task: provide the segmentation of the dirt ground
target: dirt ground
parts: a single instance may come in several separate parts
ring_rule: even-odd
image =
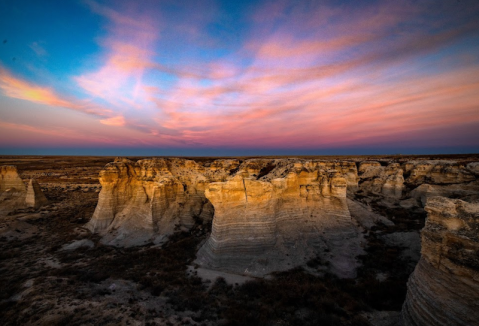
[[[209,230],[199,226],[188,232],[176,233],[162,249],[151,245],[126,249],[105,246],[83,226],[92,217],[101,187],[98,180],[98,172],[114,157],[0,156],[0,165],[16,165],[23,180],[36,177],[50,203],[39,210],[25,209],[0,217],[0,320],[2,325],[369,325],[376,311],[399,312],[406,293],[406,281],[414,266],[403,253],[404,248],[386,244],[381,235],[400,231],[419,230],[424,222],[424,216],[413,215],[407,211],[390,211],[377,207],[379,213],[402,222],[392,226],[379,225],[367,234],[368,245],[356,280],[341,280],[331,275],[315,276],[300,269],[272,275],[266,279],[257,279],[226,282],[223,277],[201,279],[192,263],[198,246],[207,237]],[[309,269],[320,269],[322,262],[315,259],[308,264]],[[344,157],[321,157],[325,159],[347,159]],[[364,160],[366,157],[349,157],[353,160]],[[389,161],[390,157],[372,157]],[[213,160],[213,158],[192,158],[199,160]]]

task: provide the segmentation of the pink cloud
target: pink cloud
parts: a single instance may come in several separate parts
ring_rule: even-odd
[[[111,126],[123,126],[126,124],[125,120],[123,116],[116,116],[118,117],[114,117],[106,119],[100,120],[100,123]]]
[[[98,116],[106,116],[110,115],[111,111],[89,103],[88,101],[83,101],[71,99],[68,99],[58,94],[53,90],[51,88],[39,86],[21,79],[14,76],[5,69],[0,67],[0,88],[6,96],[19,99],[26,100],[31,102],[66,108]]]

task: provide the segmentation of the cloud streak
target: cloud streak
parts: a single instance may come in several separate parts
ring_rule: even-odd
[[[6,96],[83,112],[98,117],[98,121],[107,129],[114,127],[128,132],[114,137],[117,144],[124,144],[126,140],[144,146],[213,147],[297,147],[366,146],[370,144],[395,144],[410,140],[412,135],[437,143],[451,139],[464,141],[467,134],[463,126],[479,125],[477,107],[479,100],[479,60],[470,54],[479,49],[473,43],[479,38],[478,5],[475,1],[454,2],[416,1],[338,4],[332,1],[306,2],[266,1],[234,14],[219,2],[198,6],[193,13],[175,2],[147,3],[143,6],[122,0],[112,7],[90,0],[85,0],[85,7],[100,19],[102,29],[96,41],[101,52],[92,54],[92,64],[71,76],[73,84],[84,97],[63,96],[53,89],[15,77],[5,69],[0,70],[0,88]]]

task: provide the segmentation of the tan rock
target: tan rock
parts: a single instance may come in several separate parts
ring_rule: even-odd
[[[474,181],[476,179],[474,174],[476,170],[476,162],[470,163],[466,166],[464,164],[453,161],[444,161],[437,160],[433,161],[412,161],[404,164],[403,168],[408,176],[406,179],[406,183],[414,185],[419,185],[424,183],[435,184],[454,184]]]
[[[450,199],[443,197],[432,197],[427,200],[426,210],[428,214],[426,225],[421,234],[422,240],[421,258],[408,282],[408,290],[402,313],[404,322],[406,326],[412,325],[416,326],[423,325],[440,326],[479,325],[479,304],[478,300],[479,288],[479,203],[468,203],[461,200]]]
[[[0,166],[0,214],[5,215],[17,209],[25,208],[25,201],[26,191],[25,186],[17,171],[17,168],[14,166]]]
[[[13,191],[24,192],[26,191],[25,186],[17,171],[17,168],[14,166],[0,166],[0,193],[1,193],[9,189]]]
[[[43,206],[48,204],[48,200],[43,193],[38,183],[35,179],[31,179],[28,185],[25,199],[25,203],[27,207],[31,207],[37,209]]]
[[[359,169],[359,177],[361,181],[359,188],[367,193],[371,193],[393,198],[401,198],[404,187],[403,171],[398,163],[392,163],[387,166],[383,166],[378,162],[368,161],[366,162],[361,162]]]
[[[151,241],[162,242],[178,228],[182,227],[189,228],[194,225],[196,218],[205,221],[211,220],[213,213],[213,208],[204,195],[205,188],[209,182],[226,179],[232,169],[238,166],[236,159],[223,162],[224,169],[218,169],[218,163],[213,162],[213,167],[209,168],[199,165],[195,161],[180,159],[159,159],[141,160],[135,163],[124,159],[119,159],[107,165],[100,173],[100,181],[102,189],[99,195],[99,201],[91,221],[86,225],[90,230],[104,235],[103,241],[110,244],[124,246],[137,245]]]
[[[320,256],[331,264],[331,271],[342,277],[354,277],[357,265],[356,256],[362,252],[360,244],[362,239],[357,226],[349,214],[346,198],[347,180],[337,171],[325,171],[323,164],[315,162],[289,162],[276,160],[275,169],[259,180],[244,176],[258,174],[259,167],[252,168],[249,163],[245,169],[241,168],[238,174],[226,182],[211,183],[204,193],[215,208],[211,236],[198,253],[196,262],[205,267],[249,275],[262,276],[271,272],[289,269],[296,266],[303,265],[310,259]]]

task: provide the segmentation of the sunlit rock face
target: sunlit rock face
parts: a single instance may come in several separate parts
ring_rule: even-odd
[[[470,203],[460,200],[441,197],[432,197],[427,200],[426,209],[428,216],[426,225],[421,234],[422,240],[421,258],[414,272],[409,279],[407,296],[402,312],[405,326],[432,325],[456,326],[463,325],[479,325],[479,304],[478,300],[479,288],[479,203]]]
[[[90,230],[104,235],[103,241],[110,244],[124,246],[137,245],[152,241],[157,242],[162,242],[177,229],[187,229],[194,225],[196,218],[204,221],[211,220],[213,213],[213,208],[204,195],[205,188],[210,182],[224,180],[228,174],[240,164],[237,160],[227,160],[220,162],[214,162],[208,167],[202,166],[191,160],[177,159],[152,159],[135,162],[123,159],[119,159],[107,165],[100,173],[100,182],[102,186],[97,207],[91,220],[87,225]]]
[[[26,190],[25,186],[17,171],[17,167],[8,165],[6,166],[0,166],[0,193],[4,192],[8,190],[21,192],[25,192]]]
[[[43,193],[39,184],[33,179],[30,180],[27,188],[19,175],[16,166],[0,166],[0,214],[4,215],[12,212],[18,209],[31,208],[37,209],[48,204],[48,200]]]
[[[34,179],[30,179],[27,189],[25,200],[25,204],[27,207],[31,207],[37,209],[43,206],[48,204],[48,200],[43,193],[40,186],[36,180]]]
[[[356,223],[350,216],[346,200],[346,191],[348,186],[357,186],[357,177],[351,172],[356,167],[348,164],[344,165],[343,173],[328,168],[335,166],[321,162],[305,162],[282,160],[276,160],[266,165],[274,168],[264,176],[258,173],[259,168],[253,170],[250,165],[243,165],[236,175],[225,182],[211,183],[207,188],[205,194],[215,208],[211,236],[197,254],[197,263],[205,267],[258,276],[264,275],[274,271],[286,270],[296,266],[303,265],[309,260],[318,256],[330,263],[330,270],[341,277],[354,277],[357,265],[356,256],[362,252],[360,243],[362,239]]]
[[[17,168],[14,166],[0,166],[0,214],[4,215],[17,209],[25,207],[25,203],[26,189],[24,184],[17,171]]]

